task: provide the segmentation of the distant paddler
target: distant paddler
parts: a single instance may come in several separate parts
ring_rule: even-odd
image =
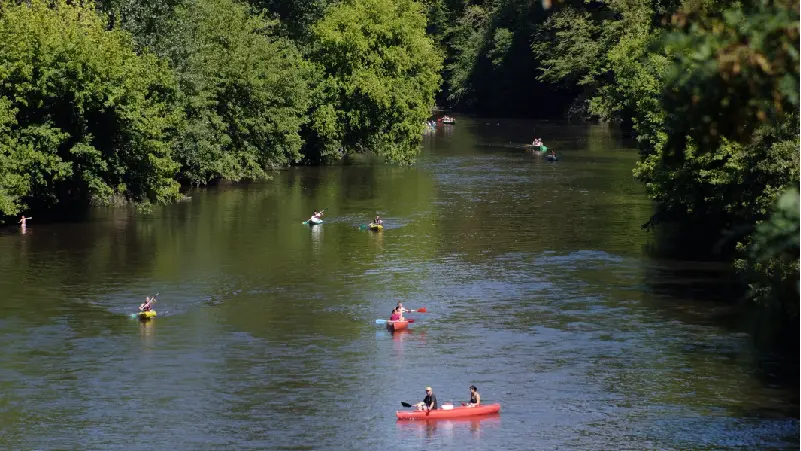
[[[18,222],[20,225],[21,223],[21,227],[25,228],[27,224],[27,220],[34,219],[31,217],[25,217],[23,214]]]
[[[146,297],[146,302],[144,303],[139,306],[139,311],[142,312],[146,312],[151,311],[152,307],[152,304],[156,302],[156,296],[151,297],[147,296],[149,297]]]

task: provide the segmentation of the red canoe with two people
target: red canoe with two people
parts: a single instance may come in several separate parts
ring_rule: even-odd
[[[413,323],[415,319],[407,319],[402,315],[406,312],[414,312],[425,313],[427,308],[411,309],[407,309],[403,306],[402,302],[398,302],[397,306],[394,308],[390,317],[386,324],[387,329],[391,331],[399,331],[408,329],[409,324]]]
[[[484,415],[497,414],[500,410],[501,405],[497,403],[476,406],[472,407],[466,406],[454,406],[451,404],[443,404],[440,408],[432,410],[408,410],[396,411],[396,415],[399,420],[421,420],[444,419],[450,419],[479,416]]]

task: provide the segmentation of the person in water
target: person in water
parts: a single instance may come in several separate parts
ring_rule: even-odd
[[[436,410],[438,407],[437,399],[431,387],[425,387],[426,395],[423,401],[416,404],[417,410]]]
[[[469,407],[475,407],[480,405],[480,395],[475,385],[471,385],[469,388],[470,392],[470,400],[468,404],[466,405]]]
[[[381,217],[377,215],[374,220],[373,223],[377,225],[383,225],[383,221],[379,218]]]
[[[146,312],[151,310],[153,302],[155,302],[155,297],[151,298],[152,297],[146,297],[146,302],[142,304],[138,307],[141,312]]]
[[[32,217],[25,217],[23,214],[18,222],[22,227],[26,227],[26,221],[30,219],[32,219]]]

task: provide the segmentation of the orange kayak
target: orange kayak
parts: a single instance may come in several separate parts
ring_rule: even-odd
[[[409,322],[405,320],[403,321],[387,321],[386,326],[388,330],[393,331],[397,331],[404,330],[408,329]]]
[[[447,419],[460,418],[498,413],[500,409],[500,404],[489,404],[473,407],[460,406],[458,407],[455,406],[451,409],[441,409],[432,410],[427,412],[423,410],[414,410],[396,411],[396,415],[399,420],[419,420],[442,419]]]

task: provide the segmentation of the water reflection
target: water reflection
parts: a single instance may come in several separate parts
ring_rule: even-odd
[[[155,328],[156,320],[152,319],[144,320],[135,319],[138,323],[139,330],[140,336],[142,339],[142,344],[147,345],[150,347],[153,343],[155,336]]]
[[[315,226],[309,226],[311,230],[311,237],[313,245],[313,249],[315,253],[319,252],[320,250],[321,241],[323,233],[323,226],[319,225]]]
[[[450,438],[468,435],[475,439],[479,439],[487,429],[498,428],[501,426],[500,414],[490,415],[472,418],[427,420],[397,420],[396,427],[400,437],[410,435],[420,438],[448,437]]]

